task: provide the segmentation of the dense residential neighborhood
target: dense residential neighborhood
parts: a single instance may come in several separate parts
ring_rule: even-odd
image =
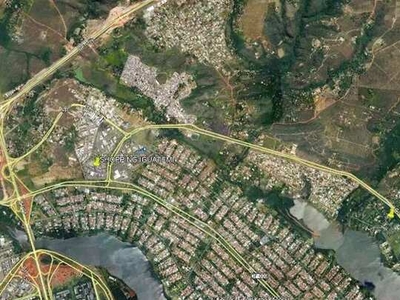
[[[89,188],[59,189],[35,199],[44,216],[36,221],[35,230],[42,234],[63,231],[72,231],[81,233],[106,230],[138,246],[146,252],[155,269],[163,278],[167,293],[195,299],[203,294],[212,297],[221,297],[228,292],[237,297],[268,297],[256,282],[256,278],[261,278],[287,298],[294,298],[302,294],[304,299],[348,297],[352,299],[363,299],[358,286],[341,267],[315,252],[309,242],[291,230],[289,226],[270,214],[265,214],[260,206],[250,202],[236,187],[227,185],[216,195],[206,188],[219,180],[212,162],[203,159],[192,150],[174,141],[165,140],[159,144],[160,155],[172,155],[176,162],[146,164],[136,182],[158,197],[154,199],[138,194],[110,193]],[[252,271],[234,260],[224,246],[210,239],[199,224],[205,224],[213,229],[242,255],[251,255],[249,263],[252,267]],[[188,212],[199,221],[192,224],[170,210],[170,205]]]
[[[400,155],[399,14],[400,1],[212,0],[126,0],[91,1],[82,0],[0,0],[0,300],[164,300],[168,299],[279,300],[297,299],[360,300],[397,300],[400,289]]]
[[[145,95],[154,100],[155,106],[159,109],[166,108],[166,116],[170,118],[174,118],[181,123],[194,123],[196,120],[195,116],[186,114],[181,105],[180,101],[189,96],[192,90],[196,88],[196,85],[190,75],[184,73],[182,74],[175,73],[164,83],[159,82],[157,79],[157,69],[143,64],[138,57],[129,56],[120,79],[128,86],[137,88]]]

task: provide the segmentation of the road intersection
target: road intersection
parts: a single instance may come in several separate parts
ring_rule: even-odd
[[[205,223],[186,212],[138,186],[130,183],[113,180],[112,176],[113,162],[109,162],[107,169],[107,175],[105,180],[90,181],[88,180],[66,181],[45,187],[28,193],[24,195],[19,195],[3,200],[3,205],[14,206],[27,198],[31,198],[58,188],[67,187],[80,187],[103,188],[124,191],[135,192],[152,200],[161,205],[184,220],[184,221],[200,230],[224,248],[236,262],[251,274],[256,272],[237,251],[214,229]],[[136,128],[128,132],[117,126],[116,124],[105,118],[105,122],[119,130],[124,136],[115,148],[113,152],[112,156],[117,156],[126,141],[145,130],[164,129],[176,129],[198,134],[230,143],[244,146],[254,150],[279,157],[310,167],[339,176],[344,176],[355,181],[363,187],[367,186],[369,191],[390,207],[394,207],[388,199],[383,196],[353,175],[343,171],[337,170],[311,162],[289,154],[280,152],[232,138],[203,129],[191,124],[176,124],[146,125],[142,127]],[[27,157],[42,145],[48,138],[63,114],[61,111],[56,117],[52,125],[41,141],[21,157],[10,160],[10,165],[11,173],[13,173],[12,166],[15,166],[15,162]],[[259,283],[274,297],[279,295],[263,280],[259,278]],[[81,104],[74,104],[70,107],[82,108]],[[25,222],[23,216],[21,221]]]
[[[47,68],[41,71],[34,76],[14,95],[0,103],[0,115],[1,119],[0,136],[0,153],[2,165],[0,166],[2,175],[2,183],[5,181],[12,185],[13,192],[11,196],[16,196],[16,201],[9,206],[22,223],[25,228],[32,251],[31,253],[38,271],[39,284],[37,291],[39,298],[46,300],[52,299],[52,295],[46,287],[45,280],[41,271],[40,263],[34,243],[35,239],[29,222],[30,210],[26,211],[26,206],[22,205],[20,189],[17,183],[18,178],[13,169],[12,163],[16,161],[9,156],[5,140],[4,124],[7,114],[11,108],[17,101],[22,99],[37,86],[48,79],[58,70],[69,63],[73,59],[88,45],[110,30],[120,22],[122,18],[125,18],[155,2],[155,0],[147,0],[131,6],[125,11],[106,22],[99,30],[95,32],[86,40],[81,44],[74,48],[66,55]],[[29,152],[33,152],[41,145],[37,145]],[[102,288],[108,291],[107,287],[103,283]],[[106,293],[110,296],[112,300],[111,293]],[[4,286],[2,282],[0,286]],[[42,139],[44,142],[46,139]]]
[[[100,289],[107,299],[112,299],[112,296],[103,280],[94,272],[88,268],[60,254],[46,250],[35,249],[35,238],[30,223],[30,206],[23,205],[27,200],[30,204],[36,196],[63,187],[80,187],[101,188],[133,192],[137,193],[164,207],[204,233],[210,238],[222,246],[237,263],[251,274],[255,272],[254,268],[237,251],[227,240],[212,227],[176,206],[136,185],[129,183],[112,180],[113,161],[107,165],[107,176],[105,180],[90,181],[86,180],[66,181],[47,186],[38,190],[32,191],[25,187],[26,192],[21,192],[23,184],[15,172],[15,167],[18,163],[32,154],[45,143],[65,112],[60,110],[52,125],[40,141],[22,156],[15,158],[9,156],[5,139],[4,124],[7,114],[15,103],[23,98],[37,86],[51,77],[56,71],[65,66],[73,59],[88,45],[113,28],[121,18],[125,18],[155,2],[154,0],[147,0],[133,6],[115,18],[109,21],[88,39],[73,49],[65,56],[48,68],[41,71],[33,77],[14,95],[0,103],[0,138],[1,176],[3,181],[12,186],[12,193],[1,200],[0,204],[11,208],[24,225],[32,251],[19,261],[10,272],[0,285],[0,295],[11,279],[17,276],[27,258],[32,258],[38,271],[37,277],[34,281],[37,286],[37,294],[39,298],[47,300],[53,298],[47,274],[43,274],[39,256],[45,254],[80,271],[86,276],[92,279],[96,292]],[[226,142],[278,157],[309,167],[338,176],[343,176],[355,182],[389,207],[394,216],[400,217],[400,212],[392,202],[366,183],[347,171],[338,170],[289,154],[267,148],[207,130],[192,124],[152,124],[136,128],[128,132],[119,127],[110,120],[104,119],[107,123],[122,133],[123,137],[113,151],[113,157],[119,153],[125,142],[140,132],[147,130],[164,129],[176,129],[186,132],[195,133],[209,138]],[[271,296],[279,297],[278,293],[263,279],[258,279],[259,283]],[[81,108],[83,104],[73,104],[70,108]]]

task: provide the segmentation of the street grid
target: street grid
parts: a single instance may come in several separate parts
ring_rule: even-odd
[[[250,273],[254,273],[254,269],[221,234],[212,227],[179,208],[167,202],[163,199],[134,184],[112,180],[113,161],[107,164],[107,176],[105,180],[89,181],[85,180],[67,181],[55,184],[33,191],[28,189],[17,176],[14,169],[16,164],[37,150],[49,137],[64,113],[64,111],[60,111],[50,128],[41,141],[20,157],[15,158],[9,157],[4,135],[4,120],[13,104],[21,99],[41,83],[50,78],[52,74],[64,66],[74,58],[89,44],[110,30],[122,18],[126,17],[147,6],[157,1],[149,0],[135,5],[119,16],[107,23],[87,40],[73,49],[65,56],[48,68],[43,70],[33,77],[13,96],[0,103],[1,124],[0,129],[0,152],[2,159],[2,165],[1,176],[12,185],[12,194],[2,200],[0,204],[9,207],[19,219],[25,228],[32,251],[19,261],[0,284],[0,293],[2,293],[12,279],[17,276],[21,268],[28,259],[33,259],[37,272],[37,277],[32,279],[36,287],[38,298],[48,300],[52,299],[52,293],[48,278],[49,274],[43,274],[40,262],[40,255],[45,254],[77,270],[92,280],[98,299],[100,290],[109,299],[113,299],[112,295],[104,281],[93,271],[73,260],[58,253],[47,250],[37,249],[34,243],[35,239],[30,223],[30,218],[32,199],[36,196],[55,189],[71,186],[76,187],[106,188],[124,191],[133,191],[151,200],[164,207],[204,233],[209,237],[214,240],[227,251],[236,262]],[[198,127],[192,124],[166,124],[148,125],[134,129],[128,132],[106,118],[106,122],[124,135],[113,151],[112,156],[116,156],[126,142],[136,134],[145,130],[162,129],[176,129],[186,132],[195,133],[209,138],[247,147],[256,151],[276,156],[312,168],[335,175],[345,177],[356,183],[389,207],[391,214],[400,217],[400,211],[394,206],[392,202],[366,183],[347,171],[338,170],[288,154],[243,141]],[[257,278],[258,282],[272,297],[279,297],[278,293],[261,278]],[[71,108],[83,106],[80,104],[73,104]],[[22,192],[21,187],[28,191],[27,193]]]

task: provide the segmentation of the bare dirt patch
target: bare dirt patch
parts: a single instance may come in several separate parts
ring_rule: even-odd
[[[82,276],[82,274],[78,271],[66,265],[60,265],[55,272],[51,280],[51,284],[52,288],[63,286],[69,282],[70,282],[76,278]]]
[[[249,0],[246,5],[244,9],[243,14],[240,19],[240,27],[242,30],[245,37],[251,40],[255,40],[259,39],[263,37],[264,21],[268,8],[269,0]]]
[[[56,181],[67,180],[75,180],[80,178],[82,179],[83,178],[79,165],[75,165],[75,167],[67,167],[69,168],[62,167],[56,164],[53,165],[53,166],[49,168],[49,172],[46,173],[40,176],[34,177],[33,176],[32,180],[36,187],[44,186],[45,184],[49,184]]]
[[[328,97],[320,96],[322,97],[317,97],[315,103],[314,102],[315,108],[315,115],[317,115],[335,103],[336,103],[336,100],[332,97]]]

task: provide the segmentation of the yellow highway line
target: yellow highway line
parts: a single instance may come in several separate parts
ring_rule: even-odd
[[[20,259],[7,274],[3,279],[0,284],[0,295],[3,294],[4,290],[15,276],[17,276],[17,274],[16,274],[19,270],[28,257],[29,254]]]
[[[191,124],[169,124],[167,125],[151,125],[140,128],[128,133],[120,128],[120,132],[125,135],[113,153],[118,153],[125,141],[135,134],[143,130],[150,129],[177,129],[186,130],[213,138],[240,145],[265,153],[286,159],[316,169],[339,176],[343,176],[357,183],[392,209],[399,218],[400,212],[389,200],[374,189],[351,173],[334,169],[309,161],[300,158],[296,156],[280,152],[236,139],[203,129]],[[5,102],[0,104],[0,113],[7,113],[12,103],[20,97],[26,94],[64,65],[86,47],[80,45],[72,50],[65,56],[56,62],[50,67],[41,71],[24,85],[20,91]],[[215,239],[242,265],[247,263],[227,241],[212,228],[208,229],[218,234],[218,238],[203,228],[207,224],[200,226],[195,223],[199,222],[197,219],[176,207],[169,209]],[[26,194],[21,196],[18,191],[18,186],[16,182],[17,175],[10,169],[10,177],[11,181],[7,179],[13,186],[16,197],[12,198],[14,204],[19,203],[24,198],[56,188],[63,186],[74,186],[79,185],[79,181],[62,184],[56,184],[50,187]],[[120,19],[156,1],[150,0],[141,3],[126,12],[93,34],[92,39],[96,39],[106,32]],[[24,212],[22,218],[23,223],[33,250],[34,259],[36,263],[41,284],[43,289],[45,288],[41,270],[38,261],[37,253],[33,243],[34,237]],[[3,117],[1,122],[0,133],[1,137],[0,146],[2,148],[6,165],[13,159],[8,156],[5,145],[4,132],[4,121],[5,117]],[[50,136],[50,130],[42,140],[41,142],[17,160],[22,159],[36,150]],[[109,185],[111,180],[112,162],[107,167],[107,180],[102,182]],[[135,191],[140,192],[156,201],[157,197],[143,189],[140,188]],[[271,293],[277,295],[269,286],[262,284]],[[100,181],[87,184],[91,187],[95,187]],[[44,299],[49,299],[45,289],[44,290]],[[108,122],[116,128],[119,128],[116,124]],[[165,203],[168,209],[172,205]],[[107,188],[107,186],[99,186],[99,188]],[[160,204],[164,201],[158,198]],[[5,204],[9,202],[2,201],[1,204]],[[117,188],[123,190],[127,190],[127,188]],[[42,292],[39,287],[40,298]],[[51,130],[54,130],[55,122]],[[185,218],[182,214],[189,216]],[[188,217],[195,220],[191,221]]]
[[[46,291],[40,267],[37,256],[36,255],[34,243],[33,244],[34,239],[32,231],[29,223],[26,218],[26,214],[23,210],[21,220],[24,227],[25,227],[29,242],[33,251],[35,261],[39,276],[40,282],[42,286],[43,290],[39,289],[40,293],[44,292],[44,298],[45,300],[49,300],[49,298],[46,292]],[[16,177],[15,173],[11,170],[10,171],[11,182],[12,184],[17,197],[17,201],[20,202],[19,199],[21,198],[18,189],[18,185],[17,185],[15,177]],[[2,136],[1,145],[3,149],[3,153],[6,158],[6,162],[8,165],[9,158],[8,154],[5,147],[4,148],[4,143],[3,134]],[[1,129],[1,134],[2,132],[3,126]],[[16,214],[18,218],[18,214],[16,213]]]
[[[99,292],[98,294],[97,288],[97,284],[94,279],[92,275],[91,279],[92,283],[95,293],[96,299],[100,299]]]
[[[339,176],[343,176],[357,183],[366,190],[378,199],[385,203],[389,208],[394,210],[395,214],[400,218],[400,211],[395,207],[393,203],[374,189],[353,174],[348,172],[334,169],[314,162],[303,159],[294,155],[281,152],[247,142],[217,133],[200,128],[192,124],[164,124],[160,125],[146,125],[136,129],[126,134],[124,138],[120,142],[117,147],[113,152],[113,157],[121,148],[123,143],[131,137],[141,131],[152,129],[178,129],[190,131],[202,135],[232,143],[232,144],[236,144],[265,153],[299,163],[305,166]],[[108,178],[110,178],[113,162],[111,162],[108,167]]]
[[[58,270],[58,269],[60,265],[59,262],[54,269],[53,271],[54,263],[54,259],[51,255],[51,264],[50,264],[48,273],[46,277],[47,288],[48,290],[49,295],[52,295],[52,291],[51,284],[52,281],[54,276]]]
[[[60,253],[51,250],[43,249],[39,249],[38,252],[43,253],[44,253],[50,256],[54,256],[56,259],[74,269],[74,270],[83,274],[87,277],[89,278],[93,278],[99,285],[102,289],[104,293],[109,299],[113,299],[112,295],[107,286],[104,282],[101,277],[84,265],[81,264],[73,259],[66,256]],[[73,265],[74,264],[80,267],[82,269],[79,269]]]
[[[16,198],[16,197],[9,199],[9,202],[13,202],[25,199],[26,198],[34,197],[40,194],[42,194],[55,189],[65,187],[73,187],[75,183],[77,185],[87,184],[88,187],[93,186],[96,184],[100,184],[102,183],[106,184],[109,182],[105,180],[100,180],[98,181],[65,181],[61,183],[57,183],[52,185],[47,186],[32,192],[24,195],[20,197],[20,199]],[[96,186],[98,188],[106,188],[106,186]]]
[[[43,292],[44,298],[46,300],[50,300],[49,295],[47,295],[46,287],[44,283],[44,280],[42,274],[41,268],[40,268],[38,256],[36,254],[36,250],[33,240],[34,242],[34,237],[29,223],[27,223],[25,213],[23,213],[24,221],[24,226],[26,227],[26,231],[34,256],[34,260],[35,260],[40,282],[41,287],[38,288],[41,293],[43,288]]]
[[[373,189],[352,174],[344,171],[340,171],[299,158],[295,156],[273,150],[246,142],[229,137],[216,133],[201,129],[196,126],[188,124],[168,124],[164,125],[150,125],[139,128],[125,134],[124,138],[119,143],[113,153],[114,155],[119,152],[126,141],[135,134],[143,130],[150,129],[177,129],[186,130],[211,137],[217,139],[224,140],[224,141],[244,146],[266,153],[294,161],[303,165],[340,176],[344,176],[352,180],[357,182],[382,201],[391,207],[395,207],[389,201]],[[107,167],[107,178],[106,183],[110,184],[112,167],[112,162]],[[76,181],[71,184],[76,185]],[[397,210],[395,214],[398,214]],[[114,123],[115,128],[117,127]]]
[[[25,228],[28,239],[29,242],[33,252],[34,258],[39,276],[41,287],[42,285],[43,291],[40,288],[39,290],[41,294],[43,292],[45,300],[50,300],[46,292],[46,291],[42,274],[38,259],[36,255],[35,246],[33,240],[34,242],[34,236],[32,232],[32,230],[28,221],[26,217],[26,212],[22,211],[22,223]],[[19,200],[21,197],[18,190],[18,186],[16,182],[16,177],[15,173],[11,170],[10,171],[10,175],[13,187],[17,197],[17,204],[18,204],[22,205]],[[8,155],[4,147],[3,149],[4,155],[5,153],[8,158]],[[16,215],[18,216],[17,212]],[[8,160],[7,163],[8,165]]]
[[[185,130],[216,139],[225,141],[234,144],[242,145],[242,146],[275,156],[283,158],[303,165],[312,168],[329,173],[339,176],[343,176],[357,183],[366,190],[378,199],[385,203],[389,208],[394,210],[395,214],[400,218],[400,211],[395,207],[393,203],[374,189],[353,174],[348,172],[334,169],[314,162],[303,159],[294,155],[288,154],[274,150],[237,139],[200,128],[195,125],[189,124],[165,124],[161,125],[147,125],[140,128],[136,129],[128,134],[129,138],[140,131],[151,129],[176,129]]]
[[[35,293],[25,296],[18,298],[14,299],[17,300],[23,300],[32,299],[37,296],[38,296],[40,297],[37,291],[36,293]]]
[[[196,218],[182,210],[178,207],[171,204],[151,193],[135,185],[128,183],[124,183],[132,187],[132,190],[144,196],[153,200],[167,209],[171,211],[183,219],[187,222],[194,226],[219,243],[238,263],[250,273],[254,273],[256,272],[252,266],[247,263],[247,262],[225,238],[214,229],[206,223]],[[279,296],[268,283],[261,279],[258,280],[261,284],[272,296],[279,297]],[[195,220],[193,221],[189,220],[188,218]],[[113,183],[121,183],[115,181]],[[205,226],[208,230],[204,229]],[[188,217],[182,216],[184,215]],[[201,225],[195,224],[197,223]]]
[[[129,133],[128,135],[127,133],[120,141],[117,145],[113,152],[112,151],[111,157],[114,157],[118,153],[125,143],[130,137]],[[112,175],[112,169],[114,162],[112,159],[107,165],[107,177],[108,185],[110,184]]]
[[[86,44],[81,43],[70,51],[69,53],[55,62],[48,68],[41,71],[32,78],[18,91],[16,95],[10,97],[6,102],[1,104],[0,109],[9,107],[11,103],[30,92],[32,89],[45,80],[56,71],[65,65],[69,61],[72,59],[84,49],[86,48]],[[120,17],[125,17],[157,1],[155,0],[148,0],[143,2],[142,2],[123,13],[122,15],[112,20],[97,31],[93,33],[91,37],[90,37],[82,43],[88,43],[97,39],[106,32],[110,29],[118,22]]]
[[[139,128],[127,133],[119,143],[117,147],[113,152],[114,155],[121,149],[125,141],[135,134],[143,130],[150,129],[177,129],[186,130],[211,137],[217,139],[224,140],[224,141],[244,146],[269,154],[291,160],[309,167],[318,169],[330,173],[341,176],[344,176],[352,180],[357,182],[382,201],[391,207],[395,207],[387,199],[352,174],[344,171],[340,171],[320,165],[316,163],[304,160],[295,156],[273,150],[229,137],[202,129],[198,128],[197,126],[185,124],[169,124],[165,125],[150,125]],[[110,172],[112,168],[112,163],[108,167],[108,179],[105,183],[110,183],[111,176]],[[75,185],[79,182],[73,182],[71,184]],[[395,214],[398,214],[397,209]],[[105,188],[102,185],[101,188]]]
[[[11,97],[11,98],[0,104],[0,113],[2,116],[1,120],[0,133],[1,138],[0,145],[5,161],[5,165],[9,165],[11,159],[8,154],[4,137],[4,119],[9,110],[12,103],[20,97],[23,96],[29,92],[36,86],[46,79],[58,69],[60,68],[87,46],[82,44],[72,50],[65,56],[56,62],[50,67],[41,71],[27,82],[17,94]],[[27,235],[30,242],[40,281],[41,288],[39,288],[40,298],[42,298],[42,291],[45,300],[49,299],[44,282],[35,247],[33,242],[34,238],[29,222],[27,221],[25,212],[23,212],[21,220],[26,230]],[[4,178],[11,183],[14,189],[14,193],[16,193],[16,204],[18,205],[21,199],[16,181],[17,176],[11,169],[9,179]],[[114,20],[98,31],[94,33],[94,36],[93,40],[96,39],[111,28],[117,20]],[[126,16],[149,4],[154,2],[154,0],[149,0],[135,6],[122,15]],[[40,147],[41,143],[39,143],[21,158],[25,157]],[[49,137],[51,131],[40,141],[43,142]],[[17,210],[15,208],[14,213],[19,217]]]
[[[250,148],[276,156],[288,159],[309,167],[337,175],[346,177],[357,183],[377,198],[389,206],[389,207],[394,209],[400,219],[400,213],[390,201],[374,189],[351,173],[344,171],[337,170],[332,168],[321,165],[317,163],[306,160],[293,155],[284,153],[253,144],[229,137],[216,133],[201,129],[194,125],[191,125],[189,131],[192,131],[201,134],[230,142],[235,144],[239,144]]]
[[[79,187],[100,188],[106,189],[105,188],[124,191],[135,191],[142,194],[158,203],[179,216],[200,230],[218,241],[227,251],[234,258],[249,272],[256,272],[252,268],[247,265],[247,263],[228,242],[217,232],[209,226],[209,225],[179,209],[179,208],[171,204],[167,203],[163,200],[141,188],[126,182],[113,181],[113,183],[127,186],[131,186],[131,188],[126,187],[106,186],[101,185],[99,186],[93,185],[91,181],[87,181],[85,182],[72,182],[57,184],[45,188],[40,191],[37,191],[34,193],[39,194],[44,193],[57,188],[66,187],[70,186],[73,187],[81,186]],[[224,242],[222,242],[214,236],[214,235],[198,225],[195,222],[199,223],[217,233]],[[196,221],[189,220],[185,217],[184,217],[179,213],[177,211],[187,215]],[[269,289],[260,278],[261,283],[268,291]],[[44,251],[46,253],[51,251],[48,250],[36,250],[40,252]],[[271,289],[270,293],[272,294],[277,293]],[[102,181],[102,183],[106,183],[106,181]],[[230,246],[226,246],[225,243],[228,245]]]
[[[111,120],[107,118],[104,116],[103,116],[105,121],[110,125],[116,129],[121,133],[124,135],[128,134],[127,133],[126,131],[121,128]]]

